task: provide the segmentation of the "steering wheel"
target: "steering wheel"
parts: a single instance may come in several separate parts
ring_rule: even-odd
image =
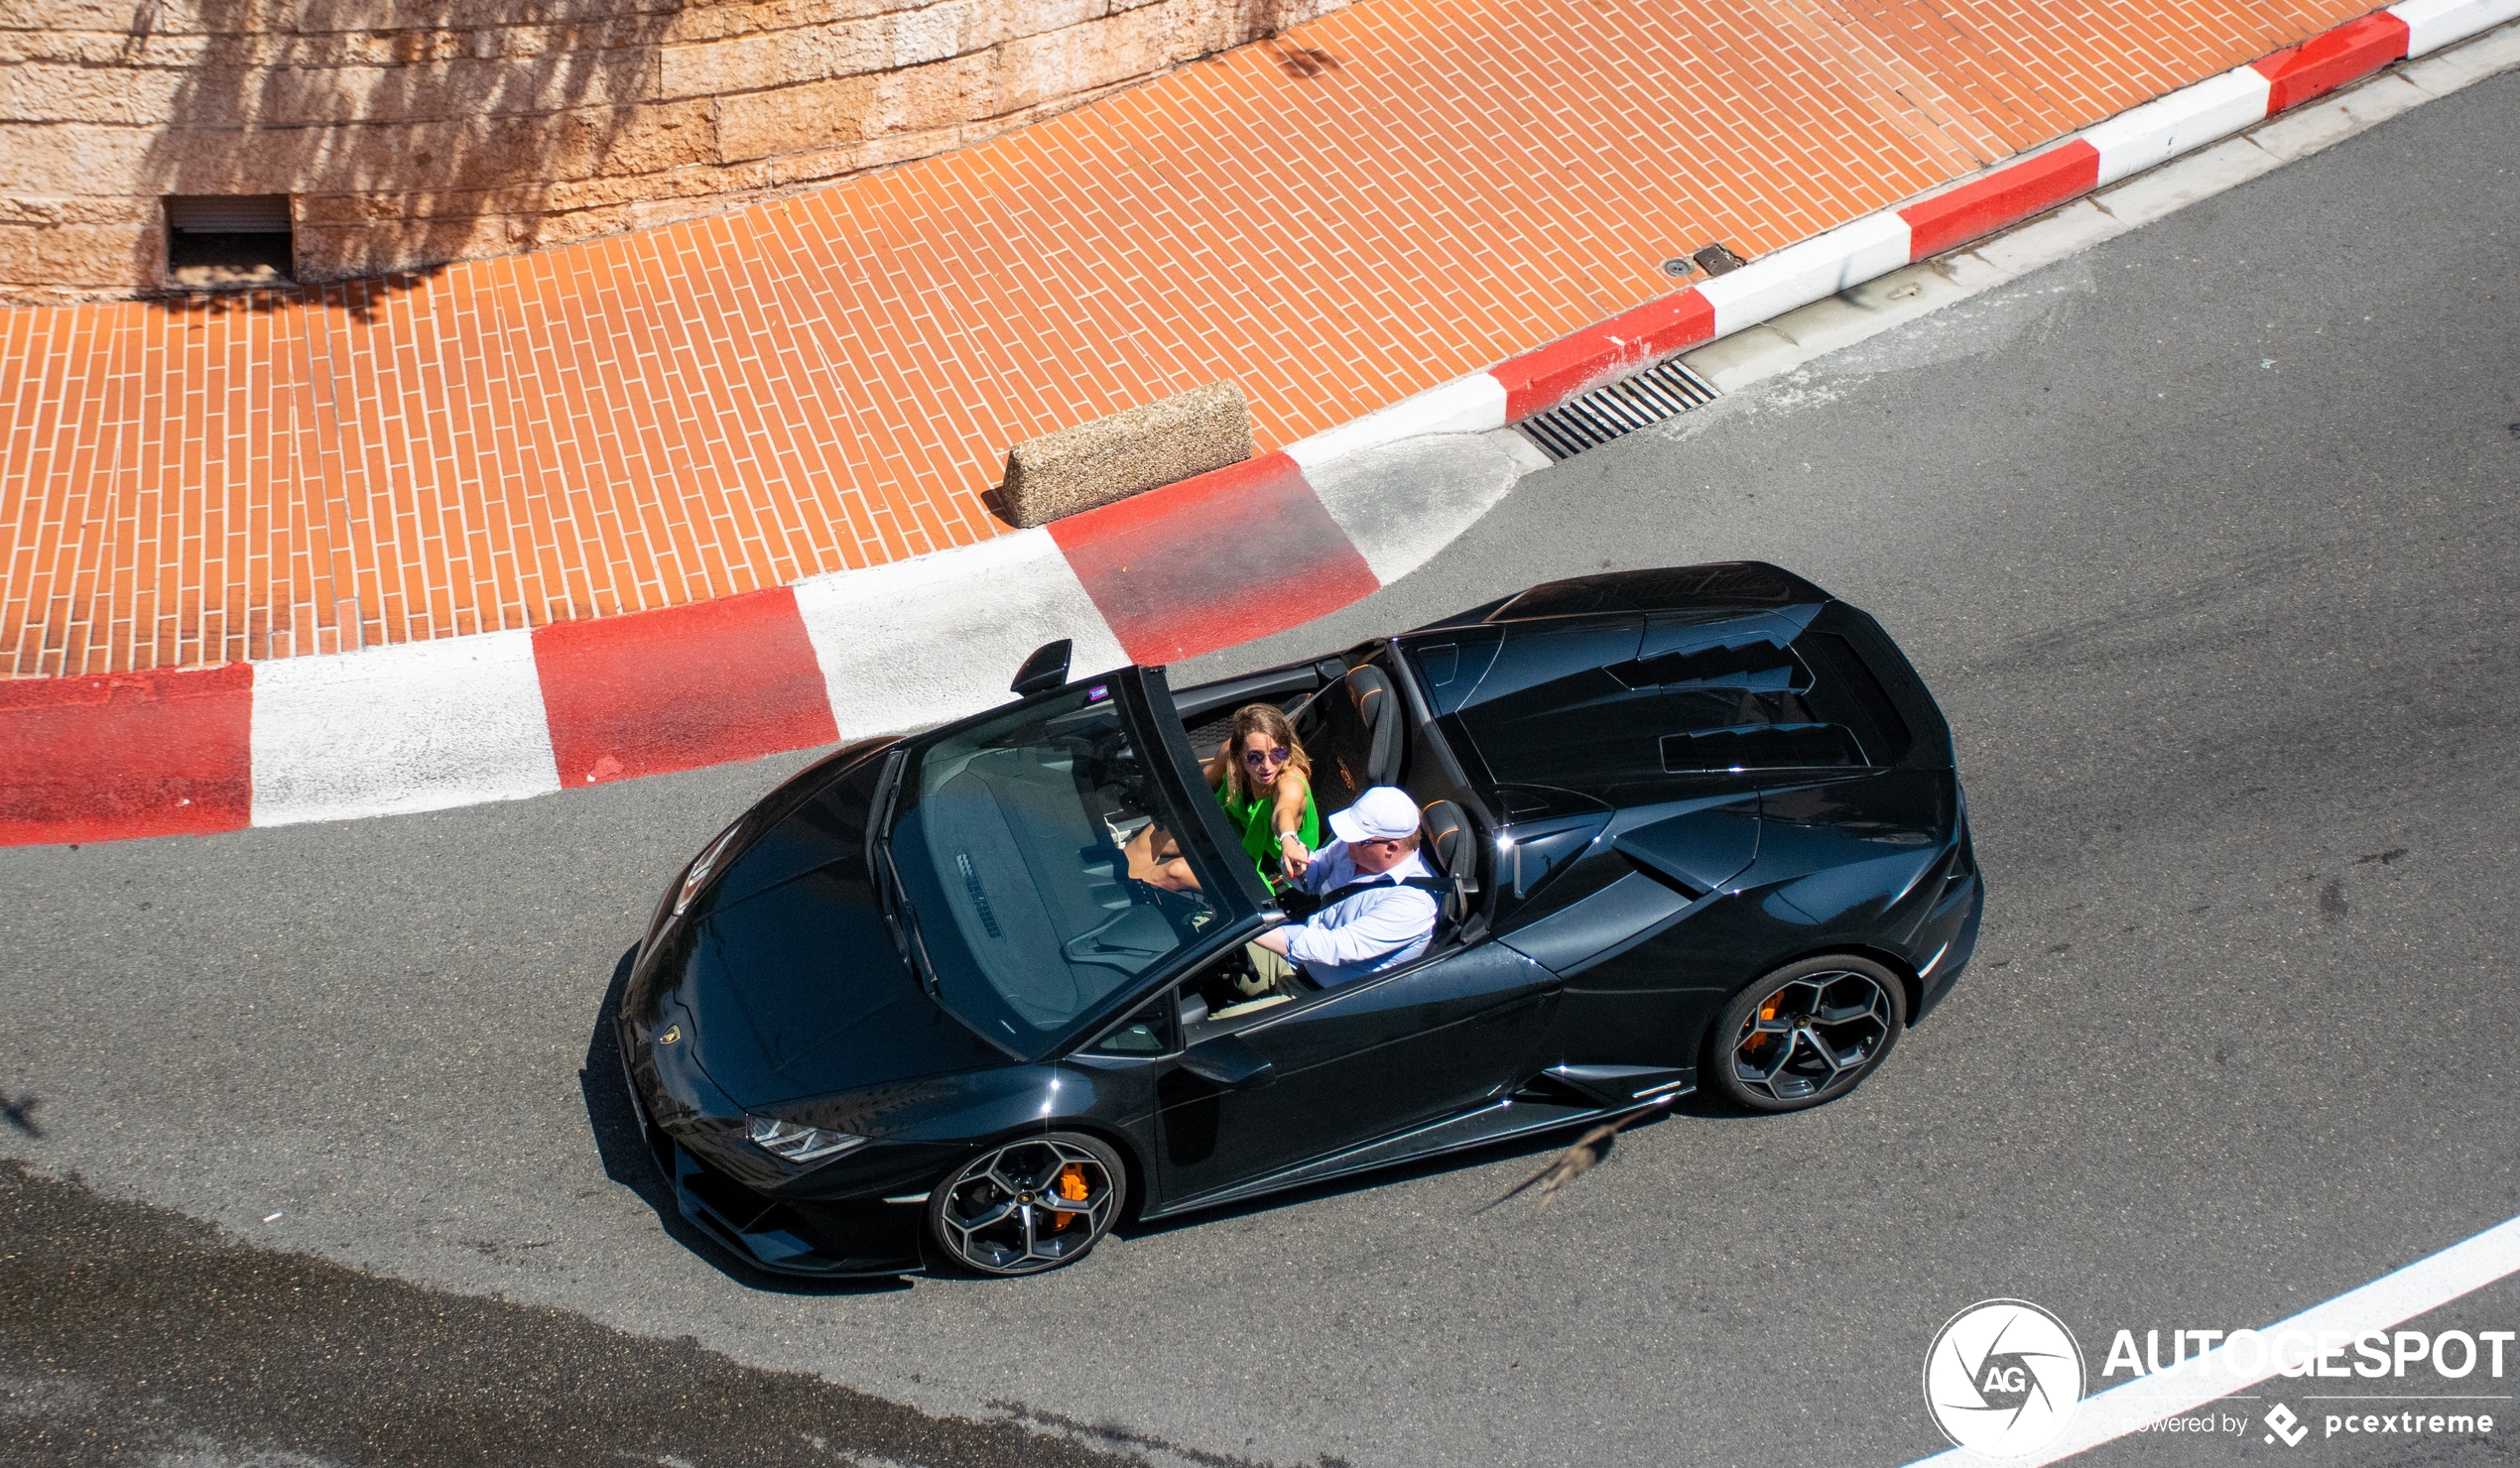
[[[1145,768],[1136,750],[1128,745],[1128,734],[1123,730],[1113,729],[1092,737],[1083,750],[1084,762],[1089,780],[1097,786],[1119,786],[1134,793],[1144,786],[1146,778]]]

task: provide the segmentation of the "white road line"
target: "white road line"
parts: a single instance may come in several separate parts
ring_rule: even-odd
[[[2004,1462],[2028,1468],[2054,1463],[2270,1380],[2317,1355],[2323,1342],[2349,1341],[2364,1332],[2392,1328],[2520,1271],[2520,1218],[2514,1218],[2372,1282],[2260,1330],[2264,1348],[2236,1356],[2224,1345],[2169,1370],[2119,1385],[2084,1400],[2065,1436],[2038,1455]],[[1989,1459],[1955,1448],[1909,1465],[1984,1465]]]

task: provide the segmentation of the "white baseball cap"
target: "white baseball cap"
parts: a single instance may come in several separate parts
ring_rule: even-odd
[[[1404,791],[1393,787],[1382,786],[1368,789],[1348,807],[1331,813],[1327,819],[1332,831],[1341,841],[1352,842],[1406,837],[1417,831],[1420,823],[1420,810],[1414,799]]]

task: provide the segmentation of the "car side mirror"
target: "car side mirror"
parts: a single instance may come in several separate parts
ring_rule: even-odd
[[[1071,639],[1062,639],[1044,645],[1031,654],[1022,665],[1010,686],[1010,691],[1021,698],[1062,687],[1067,681],[1073,646]]]
[[[1180,1060],[1181,1067],[1223,1088],[1233,1089],[1264,1086],[1275,1080],[1274,1064],[1236,1035],[1227,1034],[1206,1040],[1185,1051]]]

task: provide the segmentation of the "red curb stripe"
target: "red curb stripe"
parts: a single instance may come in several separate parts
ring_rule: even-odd
[[[1359,600],[1380,586],[1363,557],[1320,501],[1294,459],[1281,451],[1050,523],[1050,533],[1131,661],[1150,665],[1180,661],[1292,628]]]
[[[2270,81],[2269,116],[2327,93],[2399,61],[2407,55],[2410,32],[2406,22],[2392,13],[2381,11],[2344,24],[2293,48],[2279,51],[2250,64]]]
[[[2075,198],[2097,186],[2100,155],[2090,143],[2079,140],[2008,167],[1980,180],[1899,210],[1911,231],[1911,261],[1921,260],[2006,227]]]
[[[824,681],[790,590],[785,587],[651,612],[547,626],[534,632],[535,656],[559,777],[564,789],[757,758],[770,754],[838,740]]]
[[[252,805],[251,744],[253,669],[247,665],[61,678],[0,681],[0,845],[60,843],[237,830],[249,825]]]
[[[1506,422],[1517,422],[1647,363],[1714,338],[1715,307],[1693,288],[1651,301],[1604,321],[1489,369],[1490,375],[1506,390]]]

